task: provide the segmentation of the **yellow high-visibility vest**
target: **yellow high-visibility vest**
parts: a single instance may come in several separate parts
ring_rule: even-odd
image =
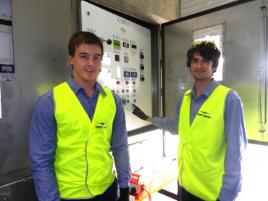
[[[105,95],[99,93],[93,120],[91,121],[83,107],[74,93],[67,83],[65,82],[55,87],[53,92],[55,105],[55,117],[57,125],[57,144],[54,165],[60,196],[62,198],[90,198],[103,193],[112,183],[115,178],[113,171],[113,159],[110,153],[110,144],[114,117],[116,112],[116,107],[114,98],[112,92],[104,87]]]
[[[178,152],[178,158],[179,172],[178,177],[180,185],[187,191],[200,198],[207,201],[215,201],[219,194],[222,183],[222,179],[224,172],[224,162],[226,149],[226,145],[224,129],[224,110],[226,97],[230,89],[224,86],[218,85],[201,107],[193,120],[192,125],[190,122],[191,90],[186,91],[183,97],[178,125],[178,131],[180,138]]]

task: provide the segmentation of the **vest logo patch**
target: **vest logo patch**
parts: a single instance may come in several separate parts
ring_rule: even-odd
[[[211,117],[209,113],[204,111],[200,111],[196,114],[202,117],[209,118],[210,120]]]
[[[106,128],[107,128],[107,127],[106,123],[102,122],[99,123],[98,122],[95,128],[100,128],[98,129]]]

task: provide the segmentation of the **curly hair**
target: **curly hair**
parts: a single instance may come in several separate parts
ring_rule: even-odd
[[[215,73],[216,71],[218,66],[219,60],[221,54],[215,43],[212,41],[207,40],[204,40],[200,41],[194,41],[187,53],[187,67],[190,67],[193,55],[193,54],[197,53],[199,54],[205,59],[209,61],[212,61],[212,67],[214,70]]]

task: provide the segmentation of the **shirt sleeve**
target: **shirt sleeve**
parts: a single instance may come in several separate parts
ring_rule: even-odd
[[[116,113],[113,124],[113,128],[111,142],[111,150],[113,154],[115,164],[116,168],[119,186],[120,188],[124,188],[129,187],[130,175],[131,175],[130,164],[129,152],[128,145],[128,133],[127,135],[125,116],[122,102],[121,101],[120,97],[115,94],[114,95],[114,96],[116,104]]]
[[[30,161],[30,165],[34,182],[36,193],[39,200],[46,201],[60,201],[60,198],[57,185],[53,164],[54,158],[54,153],[56,146],[56,123],[54,115],[54,105],[52,96],[52,92],[49,93],[39,98],[35,106],[33,114],[30,128],[29,147]]]
[[[153,124],[162,129],[171,133],[172,134],[178,134],[178,127],[179,117],[180,109],[182,101],[182,96],[179,96],[178,101],[175,107],[175,112],[174,117],[173,119],[163,118],[153,117]]]
[[[243,114],[243,106],[241,101],[237,93],[231,90],[227,96],[225,106],[225,111],[224,115],[225,121],[225,133],[227,148],[225,157],[224,172],[221,190],[220,189],[219,200],[222,201],[230,201],[235,199],[237,195],[241,190],[241,166],[243,153],[247,145],[247,141],[244,121]]]

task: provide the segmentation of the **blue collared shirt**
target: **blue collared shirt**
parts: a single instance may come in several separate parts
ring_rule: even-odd
[[[40,97],[35,106],[32,118],[29,141],[30,151],[30,160],[33,178],[37,195],[38,195],[39,200],[46,201],[59,201],[60,199],[53,163],[54,163],[54,155],[56,147],[56,135],[57,127],[54,112],[54,103],[52,90],[48,92],[48,93]],[[129,158],[128,143],[124,110],[119,96],[114,93],[114,97],[116,105],[116,114],[113,123],[113,127],[111,141],[111,150],[114,158],[118,181],[120,188],[124,188],[129,187],[130,173],[131,175]],[[91,97],[87,96],[84,89],[79,87],[70,77],[67,82],[79,100],[91,120],[93,119],[98,98],[99,93],[106,95],[100,84],[96,83],[95,91]]]
[[[227,147],[225,158],[225,163],[223,179],[221,190],[218,199],[221,201],[230,201],[234,200],[237,195],[241,190],[241,165],[243,153],[247,145],[247,141],[244,121],[243,116],[243,106],[238,94],[231,89],[226,98],[225,104],[224,117],[224,128]],[[191,106],[190,111],[190,122],[192,123],[201,106],[218,85],[218,82],[212,81],[205,91],[199,96],[196,96],[195,89],[193,86],[191,97],[192,96]],[[158,126],[167,131],[173,134],[178,134],[178,129],[179,115],[183,95],[179,96],[175,111],[175,115],[173,119],[161,118],[153,117],[153,123]]]

